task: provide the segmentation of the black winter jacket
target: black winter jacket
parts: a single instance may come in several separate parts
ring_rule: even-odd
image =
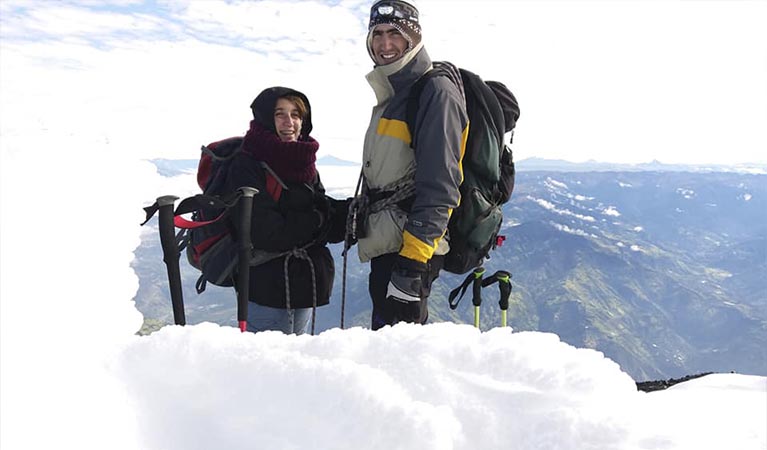
[[[231,191],[243,186],[252,186],[260,191],[254,198],[251,233],[253,248],[272,252],[292,252],[251,268],[250,277],[250,300],[261,305],[277,308],[301,308],[312,307],[316,297],[316,307],[328,304],[332,289],[334,274],[334,262],[326,245],[329,225],[329,203],[318,174],[313,184],[293,182],[286,182],[277,201],[267,191],[267,173],[260,162],[247,152],[239,152],[231,163],[228,179]],[[289,280],[289,305],[286,293],[286,280]],[[239,218],[235,217],[234,223],[240,223]],[[284,269],[287,258],[287,275]]]

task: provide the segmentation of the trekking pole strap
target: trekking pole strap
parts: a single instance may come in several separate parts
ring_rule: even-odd
[[[173,213],[174,217],[173,221],[175,227],[186,229],[196,228],[216,222],[226,215],[230,209],[236,205],[242,195],[242,191],[238,190],[231,195],[225,198],[221,198],[200,194],[183,199]],[[214,219],[207,221],[196,221],[185,219],[180,215],[190,213],[203,208],[211,208],[224,210],[221,214]],[[174,196],[165,196],[159,199],[154,204],[143,208],[146,214],[145,221],[141,223],[141,226],[145,225],[156,214],[167,200],[160,201],[160,199],[168,198],[169,199]]]
[[[451,310],[455,310],[460,302],[468,287],[472,283],[474,278],[473,274],[469,274],[460,286],[451,291],[448,298],[449,304]],[[453,300],[457,297],[457,300],[453,304]]]
[[[512,288],[510,280],[511,278],[511,273],[504,270],[499,270],[489,277],[484,279],[482,283],[482,287],[487,287],[497,282],[499,285],[500,296],[499,303],[501,310],[505,312],[508,308],[509,304],[509,299]]]
[[[486,270],[480,267],[476,269],[466,277],[462,284],[450,292],[448,299],[450,308],[454,311],[470,285],[472,285],[474,298],[473,301],[476,307],[477,303],[481,304],[481,288],[482,276]]]
[[[190,238],[188,231],[189,230],[183,229],[176,234],[176,241],[179,252],[183,252],[189,244]]]
[[[146,215],[145,221],[140,224],[140,226],[142,226],[146,224],[155,215],[159,209],[159,204],[160,203],[156,202],[155,203],[142,209],[145,211]]]
[[[155,202],[151,205],[143,208],[146,214],[145,221],[140,224],[142,226],[144,225],[162,208],[166,210],[169,206],[172,210],[174,204],[178,197],[171,195],[165,195],[157,198]]]

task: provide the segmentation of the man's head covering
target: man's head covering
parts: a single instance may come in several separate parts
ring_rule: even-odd
[[[399,31],[408,42],[408,47],[406,51],[410,51],[421,42],[421,27],[419,21],[419,13],[414,1],[396,0],[376,0],[371,8],[368,34],[367,41],[367,48],[371,58],[375,61],[374,55],[371,47],[372,39],[372,33],[376,26],[383,24],[391,25]]]

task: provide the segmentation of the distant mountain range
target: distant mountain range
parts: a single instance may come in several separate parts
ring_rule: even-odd
[[[665,164],[658,161],[636,164],[625,164],[590,161],[577,163],[564,160],[536,158],[522,159],[516,163],[517,169],[524,172],[537,171],[572,172],[625,172],[648,171],[673,172],[728,172],[758,174],[767,174],[767,164],[762,163],[727,165],[701,165],[679,164]],[[153,159],[149,161],[157,167],[160,174],[164,176],[172,176],[193,171],[197,168],[198,160],[190,159],[175,160],[169,159]],[[321,166],[359,166],[361,163],[341,159],[331,155],[327,155],[317,159],[317,164]]]
[[[156,166],[159,174],[166,177],[170,177],[186,173],[193,173],[197,170],[199,159],[170,159],[156,158],[148,161]],[[329,155],[318,158],[316,164],[322,166],[359,166],[359,163],[341,159],[331,155]]]
[[[599,171],[622,172],[647,171],[680,172],[730,172],[760,174],[767,174],[767,164],[762,163],[727,165],[702,165],[680,164],[665,164],[658,161],[653,161],[648,163],[632,164],[607,163],[591,161],[576,163],[563,160],[536,158],[521,159],[516,164],[519,171],[555,171],[578,172]]]
[[[621,365],[636,381],[680,377],[694,373],[733,371],[767,376],[767,175],[732,172],[680,171],[531,171],[520,162],[513,200],[504,207],[505,222],[501,232],[508,238],[485,264],[489,274],[499,269],[511,270],[513,287],[508,323],[517,331],[533,330],[556,333],[562,340],[576,346],[597,349]],[[136,303],[146,318],[146,331],[172,321],[165,271],[156,232],[145,235],[133,265],[141,281]],[[230,290],[212,287],[200,296],[193,291],[197,273],[187,265],[182,267],[189,324],[206,320],[232,325],[234,321],[234,295]],[[369,326],[370,306],[367,291],[367,265],[360,264],[353,248],[348,259],[346,297],[346,326]],[[447,296],[465,277],[444,272],[435,284],[430,301],[430,321],[474,322],[470,299],[464,299],[455,312],[447,306]],[[337,275],[331,306],[318,309],[318,331],[339,325],[343,261],[339,244],[330,247],[336,259]],[[500,324],[497,291],[485,289],[479,325],[485,330]]]

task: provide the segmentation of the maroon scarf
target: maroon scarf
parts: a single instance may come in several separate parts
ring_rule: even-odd
[[[319,143],[308,135],[304,141],[282,142],[274,132],[263,127],[255,121],[251,121],[249,132],[245,135],[243,146],[244,151],[252,155],[258,160],[266,162],[283,181],[313,183],[317,172],[315,164],[316,160],[316,153],[319,147]]]

